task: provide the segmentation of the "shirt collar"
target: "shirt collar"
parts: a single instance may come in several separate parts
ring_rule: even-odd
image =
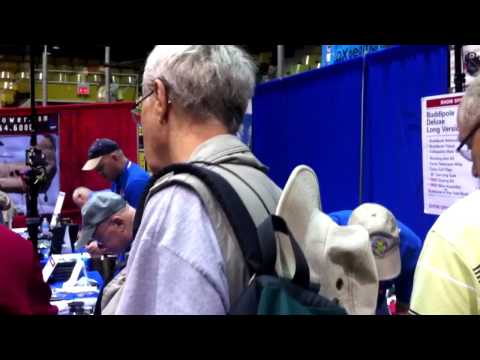
[[[121,187],[124,183],[126,179],[126,176],[128,172],[128,170],[132,164],[133,163],[129,160],[128,160],[122,172],[115,182],[115,184],[119,187]]]

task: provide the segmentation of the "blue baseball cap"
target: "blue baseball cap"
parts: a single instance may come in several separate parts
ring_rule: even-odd
[[[85,164],[82,169],[84,171],[89,171],[93,170],[97,167],[101,160],[103,156],[107,155],[119,149],[120,148],[116,142],[110,139],[104,138],[100,139],[97,139],[90,147],[88,151],[88,160]]]

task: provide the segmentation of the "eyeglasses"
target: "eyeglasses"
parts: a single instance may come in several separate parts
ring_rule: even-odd
[[[135,122],[137,126],[141,126],[141,104],[150,96],[154,93],[154,90],[151,91],[136,102],[134,106],[131,110],[131,113],[133,121]]]
[[[149,92],[144,96],[136,102],[131,111],[133,121],[139,126],[141,126],[141,111],[142,107],[141,106],[144,101],[149,97],[155,93],[155,89]],[[162,82],[165,88],[166,96],[168,100],[167,104],[171,104],[172,102],[171,98],[169,96],[170,90],[170,86],[168,82],[164,79],[162,78],[156,78]]]
[[[480,123],[478,123],[469,133],[460,144],[457,148],[456,150],[462,157],[468,161],[473,161],[472,154],[470,147],[465,147],[465,146],[468,142],[473,137],[476,132],[480,127]]]

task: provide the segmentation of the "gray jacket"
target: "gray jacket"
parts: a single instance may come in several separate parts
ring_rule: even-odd
[[[238,138],[232,135],[219,135],[199,145],[190,158],[189,162],[203,161],[220,165],[232,171],[239,176],[253,188],[261,198],[271,213],[274,212],[281,194],[281,190],[265,173],[267,169]],[[212,222],[226,265],[226,274],[229,286],[230,304],[234,303],[248,283],[249,276],[243,256],[234,233],[225,215],[205,185],[199,180],[188,174],[182,174],[176,175],[168,174],[156,181],[146,199],[146,204],[150,199],[157,188],[171,181],[184,182],[198,194]],[[257,226],[265,220],[268,214],[257,195],[242,181],[228,171],[218,166],[208,166],[209,169],[223,176],[232,186],[241,198]]]
[[[114,315],[120,299],[125,281],[126,277],[126,266],[105,286],[102,293],[101,304],[101,315]]]

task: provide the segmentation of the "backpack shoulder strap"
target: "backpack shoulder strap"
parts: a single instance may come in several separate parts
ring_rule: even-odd
[[[271,274],[275,267],[266,268],[265,264],[271,264],[272,260],[266,262],[263,256],[256,226],[250,214],[234,188],[220,175],[213,171],[203,167],[187,163],[170,165],[165,168],[153,178],[143,195],[141,205],[137,211],[134,223],[134,235],[138,230],[144,209],[150,198],[155,194],[168,187],[175,185],[183,186],[195,191],[192,186],[175,176],[181,174],[188,174],[193,176],[200,180],[209,190],[225,214],[234,232],[247,265],[250,274]],[[172,174],[171,178],[155,186],[158,180],[169,174]],[[274,257],[276,253],[276,248],[272,253]],[[276,259],[273,258],[273,265]]]
[[[198,166],[188,163],[169,165],[152,179],[143,196],[141,208],[137,212],[135,218],[134,231],[137,232],[146,203],[153,195],[170,186],[179,185],[197,191],[190,185],[174,175],[187,174],[194,176],[205,184],[225,214],[234,232],[248,268],[250,275],[270,275],[277,276],[275,271],[276,253],[276,243],[275,232],[281,232],[285,234],[290,242],[295,257],[296,269],[292,282],[304,288],[309,288],[310,277],[308,264],[301,249],[282,218],[271,215],[257,228],[251,216],[240,197],[230,183],[217,173],[203,166]],[[156,186],[157,181],[171,173],[171,178]]]

